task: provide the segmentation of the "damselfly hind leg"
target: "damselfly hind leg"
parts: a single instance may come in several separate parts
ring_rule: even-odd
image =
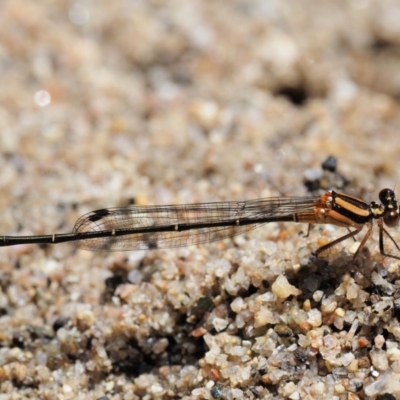
[[[322,253],[341,242],[351,237],[353,237],[359,233],[362,229],[362,226],[361,228],[351,231],[344,235],[332,241],[327,244],[320,247],[312,254],[317,257]],[[364,245],[370,234],[370,228],[356,252],[354,256],[354,258],[356,257],[359,251],[363,245]]]
[[[365,253],[361,250],[367,250],[365,245],[369,238],[371,234],[372,230],[372,223],[367,224],[368,229],[361,241],[361,242],[357,249],[352,258],[347,260],[343,265],[348,273],[347,269],[349,266],[348,262],[350,261],[351,267],[355,269],[359,274],[364,277],[368,283],[368,285],[375,286],[370,277],[370,272],[364,268],[369,264],[361,260],[364,257],[360,257],[361,253]],[[350,231],[346,234],[319,248],[312,254],[317,257],[323,252],[349,238],[354,238],[364,227],[359,227],[361,228]]]

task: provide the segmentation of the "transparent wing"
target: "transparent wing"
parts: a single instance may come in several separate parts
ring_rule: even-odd
[[[132,206],[124,208],[112,208],[93,211],[79,218],[74,227],[74,233],[97,232],[114,232],[107,236],[80,240],[78,246],[84,249],[94,251],[98,250],[115,251],[178,247],[214,241],[240,234],[255,228],[267,222],[289,220],[295,213],[312,211],[318,198],[302,197],[280,198],[282,197],[236,202],[223,202],[158,206]]]

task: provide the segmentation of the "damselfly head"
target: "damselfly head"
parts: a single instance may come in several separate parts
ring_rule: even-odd
[[[383,220],[386,226],[391,227],[396,227],[399,223],[399,208],[396,199],[394,191],[390,189],[382,189],[379,194],[379,198],[384,208]]]

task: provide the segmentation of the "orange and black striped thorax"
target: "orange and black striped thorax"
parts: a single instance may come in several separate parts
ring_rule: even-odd
[[[369,204],[355,197],[345,194],[332,191],[331,194],[332,199],[331,204],[331,209],[342,216],[356,224],[365,224],[369,222],[374,218],[378,218],[382,216],[383,212],[380,207],[374,203]],[[379,211],[375,208],[378,207]],[[374,211],[371,209],[374,208]],[[377,214],[378,211],[379,217]]]

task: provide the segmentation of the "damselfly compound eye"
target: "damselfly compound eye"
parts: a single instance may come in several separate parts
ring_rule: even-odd
[[[393,210],[384,215],[383,220],[385,225],[389,227],[394,227],[398,225],[399,223],[399,214],[397,210]]]
[[[381,202],[383,205],[387,205],[395,200],[395,193],[390,189],[384,189],[379,192],[379,198]]]

